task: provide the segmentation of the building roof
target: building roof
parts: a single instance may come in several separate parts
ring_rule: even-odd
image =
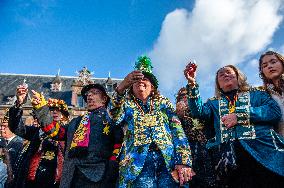
[[[20,74],[0,73],[0,105],[4,105],[12,103],[15,98],[15,92],[17,86],[24,83],[28,84],[29,92],[31,96],[31,90],[35,90],[35,91],[43,93],[46,98],[55,98],[62,99],[71,107],[72,90],[71,86],[74,84],[79,77],[71,76],[63,76],[55,75],[38,75],[24,74]],[[109,78],[91,78],[92,82],[101,84],[105,86]],[[57,81],[60,80],[62,84],[61,90],[55,92],[51,90],[51,84],[59,82]],[[122,79],[117,79],[111,78],[113,85],[120,83]]]

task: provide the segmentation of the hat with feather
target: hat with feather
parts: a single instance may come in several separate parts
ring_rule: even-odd
[[[68,107],[64,100],[57,99],[51,98],[49,98],[48,101],[48,106],[50,110],[52,110],[56,109],[60,111],[65,118],[68,118],[70,114],[69,115]]]
[[[146,56],[140,56],[135,63],[135,70],[140,70],[145,77],[149,79],[149,80],[156,89],[157,89],[159,84],[157,79],[154,75],[152,69],[153,68],[152,63],[150,58]]]

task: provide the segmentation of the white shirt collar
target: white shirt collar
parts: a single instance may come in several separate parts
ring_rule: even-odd
[[[6,139],[8,143],[9,144],[11,140],[15,138],[17,136],[15,135],[13,136],[8,139]]]

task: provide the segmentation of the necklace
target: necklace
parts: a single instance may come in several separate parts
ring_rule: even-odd
[[[143,117],[145,115],[144,111],[137,101],[135,97],[133,96],[134,103],[135,103],[138,108],[138,109],[141,113]],[[153,101],[150,97],[150,106],[148,114],[151,114],[153,106]]]
[[[237,98],[237,94],[235,94],[233,100],[232,100],[227,96],[225,96],[228,101],[228,105],[229,111],[230,114],[235,112],[236,108],[236,103],[238,96]]]
[[[148,113],[145,113],[142,108],[136,100],[134,96],[133,98],[134,102],[136,105],[141,116],[140,117],[140,121],[142,125],[148,127],[152,127],[156,125],[156,117],[157,119],[156,115],[154,115],[152,114],[153,106],[153,101],[150,97],[150,108]]]

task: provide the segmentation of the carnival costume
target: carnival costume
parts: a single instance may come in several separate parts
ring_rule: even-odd
[[[120,168],[119,187],[138,187],[147,184],[150,188],[151,186],[149,178],[153,177],[157,174],[170,174],[175,167],[175,165],[184,165],[191,166],[191,152],[185,135],[180,122],[175,113],[174,107],[168,99],[160,95],[151,95],[145,104],[130,92],[120,95],[116,92],[115,92],[112,99],[112,114],[117,124],[123,122],[125,133],[125,135],[120,158]],[[135,66],[136,70],[140,70],[150,81],[157,90],[158,82],[156,78],[152,73],[152,68],[150,59],[145,56],[139,58]],[[176,187],[177,183],[170,184],[172,180],[170,176],[164,177],[158,177],[155,181],[159,182],[157,185],[171,187]],[[135,181],[137,177],[142,174],[144,178],[139,182]]]
[[[21,188],[27,187],[28,188],[32,187],[44,188],[46,187],[51,188],[55,188],[59,187],[59,183],[61,178],[62,172],[63,161],[64,151],[64,143],[56,141],[51,140],[39,127],[31,125],[32,126],[24,125],[22,118],[23,111],[21,107],[14,106],[10,108],[9,113],[10,117],[9,126],[12,132],[29,141],[25,146],[22,151],[16,163],[16,171],[14,183],[14,187]],[[58,109],[67,119],[69,115],[67,106],[63,100],[54,99],[50,99],[48,102],[47,110]],[[61,125],[64,123],[62,121],[57,123]]]
[[[9,154],[9,159],[13,173],[13,174],[17,173],[16,166],[16,162],[23,148],[23,139],[20,137],[16,135],[14,135],[9,139],[5,138],[6,143],[7,143],[5,147],[7,150]],[[8,107],[2,121],[2,125],[4,123],[8,124],[5,126],[8,126],[9,116],[9,109]]]
[[[216,97],[210,98],[204,105],[200,97],[198,84],[192,87],[188,85],[188,101],[192,116],[207,121],[207,126],[211,122],[212,126],[214,126],[215,137],[207,141],[207,148],[219,147],[220,146],[227,143],[229,147],[234,147],[231,152],[226,152],[220,161],[218,168],[225,163],[231,165],[230,168],[234,169],[237,168],[238,164],[245,164],[245,165],[241,165],[240,174],[235,174],[235,177],[246,176],[247,179],[254,181],[249,185],[244,185],[249,187],[262,181],[263,179],[254,180],[254,173],[261,173],[265,171],[272,173],[283,181],[284,171],[284,139],[273,130],[273,125],[277,124],[280,119],[281,115],[280,109],[275,101],[264,91],[257,88],[253,88],[246,92],[232,91],[233,95],[222,92],[220,97]],[[221,120],[221,117],[230,113],[235,113],[237,116],[238,124],[231,128],[226,127]],[[242,181],[236,182],[231,181],[230,183],[236,186],[241,186]],[[246,165],[254,166],[256,169],[247,169]],[[224,156],[229,154],[231,156]],[[251,172],[251,174],[245,174]],[[269,177],[263,177],[264,179]],[[231,95],[232,97],[227,97]]]
[[[123,134],[122,130],[117,128],[114,129],[113,123],[105,107],[101,107],[87,112],[83,115],[73,119],[69,124],[63,126],[52,120],[48,114],[48,110],[43,99],[42,103],[34,107],[43,131],[53,139],[65,141],[66,149],[64,161],[63,172],[60,187],[64,188],[88,186],[95,187],[114,187],[115,185],[118,174],[118,164],[115,157],[118,155],[122,140]],[[82,89],[81,93],[85,101],[87,100],[86,94],[90,89],[95,88],[100,90],[107,96],[104,87],[98,84],[89,84]]]
[[[187,138],[188,139],[192,154],[192,168],[195,174],[192,179],[189,183],[189,187],[210,187],[217,186],[216,175],[214,169],[214,164],[213,153],[206,148],[206,143],[207,139],[211,137],[210,132],[212,131],[207,130],[207,126],[205,126],[204,121],[191,117],[190,109],[188,108],[187,101],[187,90],[183,87],[178,92],[176,101],[177,103],[177,112],[178,110],[178,105],[183,112],[182,114],[178,114],[184,131]]]

